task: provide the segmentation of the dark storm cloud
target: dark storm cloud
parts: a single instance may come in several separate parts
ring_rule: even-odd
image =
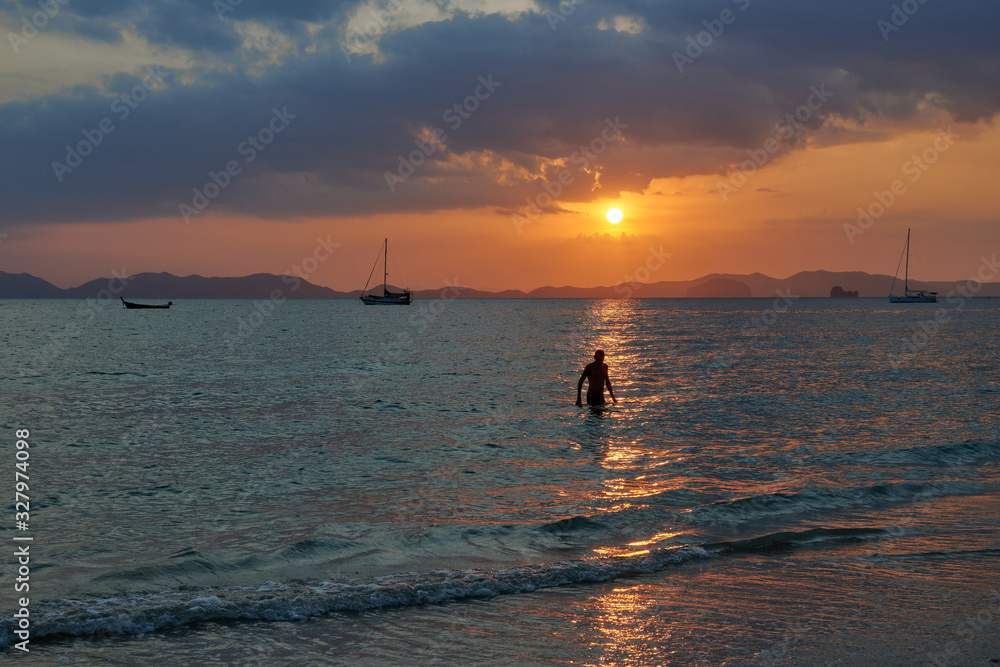
[[[171,2],[156,6],[157,10],[140,19],[135,25],[141,34],[155,44],[166,44],[194,50],[204,49],[215,52],[224,52],[236,49],[242,41],[233,28],[233,24],[218,18],[208,2],[193,7],[184,2]]]
[[[154,44],[171,45],[188,49],[225,53],[239,47],[240,39],[235,29],[235,21],[259,21],[282,27],[291,33],[302,30],[301,22],[323,23],[339,15],[343,9],[357,4],[354,0],[291,0],[280,2],[269,0],[157,0],[150,2],[134,2],[127,0],[17,0],[0,11],[19,22],[22,17],[29,17],[47,7],[52,18],[48,28],[61,33],[110,42],[119,42],[124,31],[134,31]]]
[[[793,150],[829,117],[911,119],[928,100],[964,120],[990,118],[1000,109],[997,30],[1000,8],[975,2],[927,2],[887,37],[878,21],[891,21],[892,5],[855,0],[834,4],[740,0],[733,2],[585,2],[515,18],[462,16],[380,36],[381,61],[357,53],[348,59],[328,28],[316,53],[306,53],[302,22],[344,15],[344,2],[307,2],[276,5],[244,1],[221,21],[209,3],[161,3],[73,2],[75,15],[90,25],[120,25],[122,16],[142,15],[132,26],[153,41],[229,55],[232,71],[195,71],[194,83],[180,84],[180,75],[110,75],[103,90],[87,87],[0,107],[0,179],[7,189],[5,217],[11,220],[102,220],[174,214],[230,162],[240,167],[210,205],[210,210],[279,217],[491,206],[517,209],[565,167],[552,167],[537,181],[500,178],[480,163],[447,161],[458,154],[537,171],[544,161],[567,160],[600,137],[608,119],[620,119],[624,142],[613,142],[583,168],[570,166],[572,181],[562,186],[565,202],[641,189],[653,178],[722,171],[776,134],[775,124],[804,105],[821,100],[796,129],[781,136],[781,151]],[[234,25],[252,18],[291,34],[297,49],[260,74],[239,58]],[[429,127],[445,131],[447,150],[437,149],[390,193],[384,174],[416,149],[415,136]],[[475,95],[480,79],[491,75],[499,84],[456,129],[446,111]],[[71,172],[55,173],[52,162],[66,163],[67,149],[88,138],[101,139]],[[617,15],[641,18],[646,28],[637,36],[596,27]],[[261,151],[243,142],[267,129],[276,109],[288,120]],[[721,16],[729,21],[717,36],[706,38]],[[99,131],[104,118],[114,126],[110,134]],[[110,96],[139,93],[125,103]],[[677,53],[689,58],[679,73]],[[687,50],[699,36],[704,46]]]

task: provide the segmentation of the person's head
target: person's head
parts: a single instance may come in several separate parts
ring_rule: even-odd
[[[605,355],[604,351],[599,349],[595,351],[594,356],[595,359],[598,363],[603,362]]]

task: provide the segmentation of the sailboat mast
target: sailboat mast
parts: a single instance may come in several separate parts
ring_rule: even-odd
[[[907,240],[906,245],[906,264],[904,282],[904,294],[907,294],[909,292],[908,287],[908,263],[909,251],[910,233],[910,229],[908,228]]]
[[[387,289],[387,237],[384,242],[384,249],[383,253],[384,261],[384,271],[383,292],[386,293]]]

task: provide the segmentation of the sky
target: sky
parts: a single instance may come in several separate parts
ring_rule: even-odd
[[[390,238],[390,282],[419,290],[455,284],[490,290],[691,279],[712,273],[761,273],[782,278],[804,270],[894,272],[909,228],[913,230],[910,276],[927,280],[965,280],[1000,248],[1000,126],[1000,3],[971,0],[803,2],[799,0],[563,0],[288,0],[12,0],[0,8],[0,271],[31,273],[64,288],[115,272],[218,276],[294,273],[341,291],[362,288],[383,241]],[[621,223],[608,222],[610,208],[622,210]]]

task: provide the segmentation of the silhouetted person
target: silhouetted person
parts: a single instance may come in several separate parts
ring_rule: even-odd
[[[605,384],[613,401],[617,403],[608,374],[608,366],[604,362],[605,353],[601,349],[594,352],[595,361],[588,364],[583,371],[578,383],[578,394],[576,405],[582,405],[581,396],[583,381],[588,379],[587,405],[605,405],[603,390]]]

